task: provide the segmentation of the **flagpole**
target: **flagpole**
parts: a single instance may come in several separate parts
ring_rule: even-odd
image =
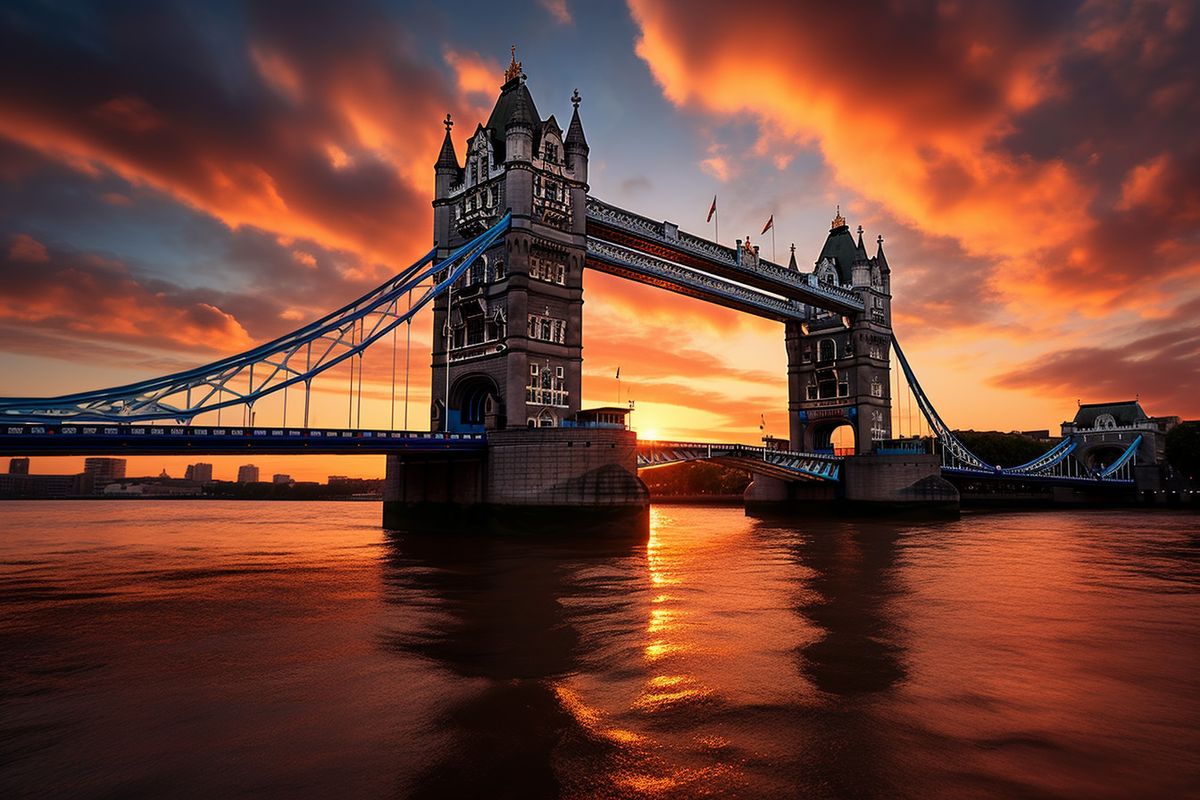
[[[715,243],[719,245],[719,209],[714,212],[715,234]]]
[[[778,263],[776,254],[775,231],[775,226],[772,224],[771,230],[772,236],[772,260],[774,263]],[[773,223],[773,214],[772,216],[772,221]]]

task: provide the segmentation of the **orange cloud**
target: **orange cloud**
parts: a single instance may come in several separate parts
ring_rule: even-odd
[[[13,239],[9,252],[9,259],[16,262],[35,263],[41,263],[49,260],[46,248],[43,244],[27,234],[17,234]]]

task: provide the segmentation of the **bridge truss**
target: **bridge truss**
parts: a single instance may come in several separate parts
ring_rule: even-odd
[[[637,452],[637,465],[639,469],[658,467],[689,461],[715,461],[726,465],[791,481],[802,480],[829,482],[840,480],[842,458],[834,455],[797,452],[738,444],[714,443],[639,441]]]
[[[301,383],[304,388],[304,428],[308,426],[311,385],[316,376],[345,361],[362,355],[363,351],[413,316],[451,286],[507,230],[512,216],[507,213],[500,221],[442,261],[433,265],[435,250],[363,296],[319,320],[256,348],[197,368],[133,384],[50,398],[0,398],[0,422],[73,422],[122,423],[160,421],[189,423],[200,414],[234,406],[243,406],[250,421],[255,401]]]

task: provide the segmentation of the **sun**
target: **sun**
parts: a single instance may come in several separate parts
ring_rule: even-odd
[[[638,429],[637,431],[638,439],[646,441],[655,441],[659,439],[658,431],[653,428],[646,428],[644,429]]]

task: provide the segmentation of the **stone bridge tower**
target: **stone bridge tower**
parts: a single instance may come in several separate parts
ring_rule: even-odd
[[[434,236],[439,261],[512,210],[511,229],[444,295],[434,302],[431,430],[471,431],[533,427],[559,427],[580,409],[582,348],[582,276],[586,255],[586,202],[589,150],[579,116],[579,93],[571,98],[574,109],[567,131],[563,131],[553,115],[543,121],[526,84],[526,78],[514,54],[495,106],[485,124],[478,124],[467,144],[464,164],[460,166],[451,137],[449,115],[445,139],[435,167]]]
[[[788,357],[790,448],[808,451],[830,449],[832,432],[845,425],[853,427],[856,454],[871,453],[874,441],[891,438],[890,347],[891,338],[890,271],[883,249],[882,237],[878,238],[876,255],[868,258],[860,225],[856,242],[839,210],[814,268],[817,280],[853,290],[863,299],[864,311],[854,318],[809,307],[807,321],[786,323],[785,339]],[[798,270],[793,252],[790,267]]]

